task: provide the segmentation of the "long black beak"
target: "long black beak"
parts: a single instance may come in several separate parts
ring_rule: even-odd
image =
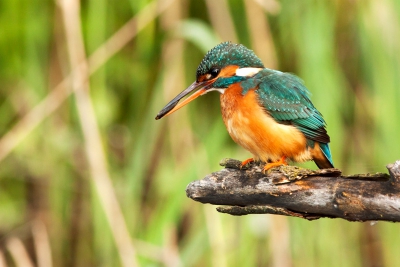
[[[198,97],[206,93],[209,88],[209,87],[213,82],[213,80],[207,80],[209,81],[198,82],[194,82],[187,88],[179,94],[173,99],[159,112],[155,118],[157,120],[162,118],[163,117],[171,114],[187,104]],[[180,103],[179,102],[182,98],[189,94],[194,91],[196,92],[193,94]]]

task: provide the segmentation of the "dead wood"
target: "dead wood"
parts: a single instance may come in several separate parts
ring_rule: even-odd
[[[262,174],[260,165],[254,164],[247,169],[240,169],[240,161],[229,159],[220,164],[226,168],[206,176],[204,179],[190,183],[187,187],[186,192],[188,197],[198,202],[219,205],[217,211],[234,215],[261,214],[276,214],[297,217],[312,220],[324,217],[333,218],[340,218],[350,221],[385,221],[400,222],[400,160],[392,164],[387,165],[390,175],[382,173],[370,174],[359,174],[348,176],[342,175],[341,171],[337,169],[310,170],[292,166],[284,166],[270,170],[267,174]]]

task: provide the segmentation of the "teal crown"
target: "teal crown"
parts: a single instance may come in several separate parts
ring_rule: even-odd
[[[215,68],[221,69],[222,68],[229,65],[236,65],[241,68],[248,67],[260,68],[264,68],[264,66],[260,59],[257,57],[253,51],[240,44],[234,44],[230,42],[224,42],[219,44],[207,52],[197,69],[196,76],[197,78],[207,73],[211,70]]]

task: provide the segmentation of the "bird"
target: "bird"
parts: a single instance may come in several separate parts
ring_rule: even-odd
[[[315,107],[310,99],[310,93],[301,79],[293,74],[265,68],[262,62],[253,51],[243,45],[230,42],[223,42],[208,51],[198,66],[196,73],[196,80],[187,88],[170,101],[156,116],[156,120],[171,114],[184,106],[198,97],[212,91],[220,92],[220,99],[222,118],[229,134],[234,141],[251,153],[253,157],[241,162],[241,167],[253,162],[264,162],[263,173],[274,167],[285,165],[289,162],[303,162],[313,160],[319,169],[334,168],[332,157],[329,145],[330,139],[326,129],[326,123],[322,115]],[[192,94],[181,102],[179,101],[189,94]]]

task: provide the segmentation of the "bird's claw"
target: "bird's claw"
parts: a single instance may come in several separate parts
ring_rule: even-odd
[[[286,159],[287,158],[283,157],[281,159],[275,162],[267,163],[264,167],[262,171],[263,174],[266,174],[268,170],[272,169],[273,168],[279,167],[284,165],[288,165],[287,161],[286,163]]]
[[[248,159],[247,159],[243,161],[242,162],[240,166],[240,169],[247,169],[249,166],[248,165],[254,162],[254,158],[250,158]]]

